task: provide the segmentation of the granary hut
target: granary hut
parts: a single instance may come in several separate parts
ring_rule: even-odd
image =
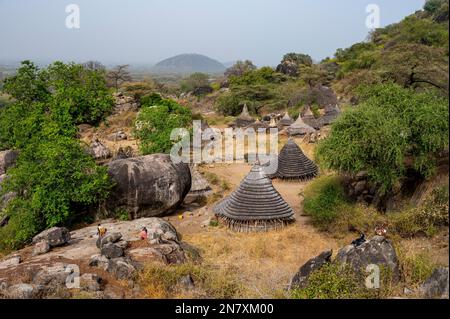
[[[299,135],[303,135],[311,133],[314,133],[316,130],[312,127],[306,124],[303,120],[301,116],[301,114],[299,114],[298,119],[291,125],[286,129],[287,133],[291,136]]]
[[[214,207],[214,211],[219,220],[233,230],[240,232],[255,232],[279,229],[283,227],[294,220],[294,213],[291,207],[285,201],[273,186],[270,178],[265,174],[262,166],[256,163],[237,189],[229,196]]]
[[[284,146],[280,152],[278,159],[278,167],[276,173],[270,177],[288,180],[308,180],[314,177],[318,174],[318,168],[315,163],[306,156],[301,149],[295,142],[291,137]]]
[[[247,128],[253,128],[257,133],[260,130],[267,130],[269,129],[269,125],[267,123],[261,122],[259,119],[254,122],[255,123],[250,124]]]

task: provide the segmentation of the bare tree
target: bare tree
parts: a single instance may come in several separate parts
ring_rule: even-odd
[[[96,71],[102,71],[106,70],[105,66],[101,63],[97,61],[91,60],[84,63],[83,64],[84,68],[89,70]]]
[[[108,78],[112,83],[114,87],[118,90],[120,84],[131,81],[133,79],[132,78],[128,70],[129,65],[118,65],[113,69],[109,71],[107,76]]]

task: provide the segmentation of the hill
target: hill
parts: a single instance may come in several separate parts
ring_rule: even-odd
[[[216,60],[210,58],[206,56],[198,54],[182,54],[163,60],[156,64],[152,71],[156,73],[175,74],[188,74],[197,72],[208,73],[220,73],[225,70],[225,66]]]

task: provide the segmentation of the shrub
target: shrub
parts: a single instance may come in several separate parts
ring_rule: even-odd
[[[308,286],[302,289],[294,289],[291,294],[292,299],[353,299],[372,298],[376,295],[364,287],[362,278],[353,269],[348,266],[343,266],[336,264],[326,264],[318,270],[313,272],[309,277]]]
[[[399,259],[400,271],[402,276],[402,280],[404,284],[411,288],[418,288],[424,281],[430,277],[435,268],[435,266],[427,256],[420,254],[410,255],[406,255],[401,249],[397,254]]]
[[[155,94],[141,99],[142,106],[135,123],[135,127],[134,134],[140,141],[139,147],[142,154],[148,154],[161,152],[168,153],[173,145],[177,141],[172,141],[170,137],[172,130],[178,128],[190,128],[192,117],[191,110],[178,104],[172,100],[161,98],[159,95]]]
[[[346,111],[332,126],[330,136],[320,142],[316,150],[316,156],[323,166],[345,172],[355,173],[367,170],[370,180],[379,185],[381,191],[389,191],[396,182],[401,180],[405,175],[406,169],[405,164],[407,157],[413,160],[412,170],[425,177],[431,176],[436,166],[436,154],[443,149],[448,146],[448,100],[437,96],[429,92],[425,93],[417,93],[394,84],[386,84],[364,89],[361,94],[362,102],[357,108]]]
[[[418,235],[432,236],[436,233],[439,227],[448,226],[448,213],[449,203],[448,198],[449,192],[448,187],[441,187],[432,191],[430,195],[425,199],[424,203],[417,207],[411,208],[399,213],[393,213],[390,215],[390,219],[392,230],[403,237],[410,237]]]

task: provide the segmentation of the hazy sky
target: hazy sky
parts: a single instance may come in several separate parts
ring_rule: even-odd
[[[284,54],[291,51],[307,53],[317,60],[333,55],[337,48],[345,47],[365,39],[369,31],[365,24],[367,15],[366,6],[373,3],[380,7],[381,27],[398,21],[422,7],[425,0],[69,0],[0,0],[0,60],[19,60],[28,59],[42,61],[63,60],[80,62],[93,59],[107,64],[118,63],[140,63],[153,64],[162,59],[181,53],[202,53],[223,62],[234,61],[240,59],[250,59],[258,65],[276,65]],[[65,22],[67,15],[65,9],[68,4],[78,4],[80,9],[80,29],[67,29]]]

